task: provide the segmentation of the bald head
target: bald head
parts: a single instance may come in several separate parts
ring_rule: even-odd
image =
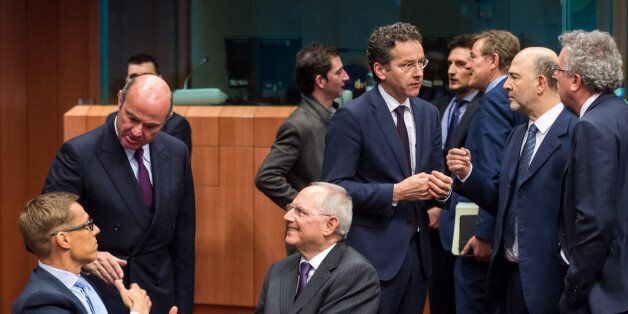
[[[119,113],[115,123],[120,141],[125,148],[135,150],[151,142],[159,132],[172,111],[172,94],[167,84],[161,77],[155,75],[147,74],[132,78],[120,92],[118,97]]]
[[[511,110],[525,114],[533,121],[548,110],[560,102],[556,88],[556,81],[553,75],[557,65],[558,57],[552,50],[542,47],[531,47],[522,50],[514,57],[510,68],[508,72],[509,76],[503,87],[508,91],[509,102]]]

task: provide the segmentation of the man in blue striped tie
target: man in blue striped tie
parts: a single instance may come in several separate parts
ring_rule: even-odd
[[[28,202],[19,219],[19,224],[27,250],[36,255],[39,261],[22,293],[13,305],[12,313],[76,313],[95,314],[108,313],[99,295],[89,282],[81,276],[81,268],[96,259],[98,243],[95,236],[101,231],[77,201],[79,196],[64,192],[54,192],[38,196]],[[130,309],[130,313],[144,314],[150,312],[151,302],[145,291],[135,283],[127,290],[119,279],[116,285],[126,306]],[[176,308],[172,308],[171,314],[176,313]]]

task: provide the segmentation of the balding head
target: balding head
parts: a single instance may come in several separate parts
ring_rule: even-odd
[[[508,72],[509,76],[507,80],[504,84],[504,87],[508,92],[511,110],[520,112],[526,114],[533,121],[545,112],[550,109],[560,101],[556,89],[556,81],[553,76],[558,60],[556,53],[549,49],[542,47],[531,47],[523,50],[515,56]]]
[[[158,133],[165,122],[170,115],[172,110],[172,94],[166,82],[158,76],[148,74],[139,76],[130,80],[119,94],[118,100],[119,108],[119,113],[116,119],[116,127],[118,132],[118,136],[123,146],[128,149],[135,150],[151,142]]]

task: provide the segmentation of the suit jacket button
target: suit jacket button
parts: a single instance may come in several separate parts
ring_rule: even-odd
[[[412,221],[408,221],[405,223],[409,226],[413,225],[412,224]]]
[[[155,282],[155,286],[158,287],[160,286],[161,282],[162,281],[158,280]]]
[[[116,224],[113,226],[113,230],[116,232],[120,230],[120,225]]]

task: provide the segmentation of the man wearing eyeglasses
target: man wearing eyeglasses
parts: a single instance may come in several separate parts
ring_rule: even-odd
[[[14,304],[12,310],[13,314],[32,313],[74,313],[97,314],[108,313],[99,295],[89,282],[85,280],[81,274],[81,268],[96,259],[98,246],[96,238],[100,230],[78,202],[78,195],[62,192],[54,192],[38,196],[28,202],[19,219],[19,224],[26,248],[38,257],[38,266],[34,269],[26,286]],[[122,300],[132,313],[148,314],[152,305],[146,292],[133,283],[128,291],[120,279],[115,284]],[[170,313],[176,313],[176,308],[172,308]]]
[[[622,58],[615,41],[608,33],[599,31],[573,31],[559,36],[562,47],[555,76],[558,81],[558,90],[562,102],[580,117],[575,126],[572,141],[571,152],[563,180],[563,215],[559,216],[561,235],[561,249],[569,264],[565,280],[565,287],[560,303],[561,312],[628,313],[628,196],[628,169],[627,165],[628,147],[628,105],[612,91],[622,84]]]
[[[181,313],[192,313],[194,290],[195,204],[194,189],[188,150],[182,142],[160,130],[172,111],[172,94],[166,82],[157,75],[146,74],[131,79],[120,92],[118,98],[119,112],[115,119],[93,130],[69,140],[61,146],[46,178],[43,192],[64,191],[75,193],[80,197],[80,202],[103,231],[98,235],[99,247],[97,259],[83,267],[83,271],[91,275],[92,283],[97,286],[110,313],[124,312],[124,305],[120,302],[113,284],[116,279],[123,279],[125,283],[136,282],[145,289],[153,301],[153,312],[164,313],[174,305],[178,306]]]
[[[352,206],[351,199],[343,188],[329,183],[317,182],[303,189],[287,207],[287,211],[284,217],[287,229],[285,243],[295,247],[298,252],[272,265],[267,274],[255,313],[376,313],[378,308],[380,289],[376,271],[362,255],[344,243],[352,218]]]
[[[439,171],[443,170],[440,123],[437,108],[425,101],[417,98],[423,79],[423,71],[428,63],[421,44],[422,38],[416,27],[407,23],[398,23],[377,28],[368,39],[367,57],[378,86],[339,109],[332,118],[327,132],[322,174],[323,180],[337,184],[345,188],[353,200],[354,220],[346,241],[370,261],[378,272],[382,293],[380,300],[381,313],[419,313],[423,311],[427,290],[427,281],[431,268],[427,209],[438,204],[442,207],[450,192],[452,179]]]

